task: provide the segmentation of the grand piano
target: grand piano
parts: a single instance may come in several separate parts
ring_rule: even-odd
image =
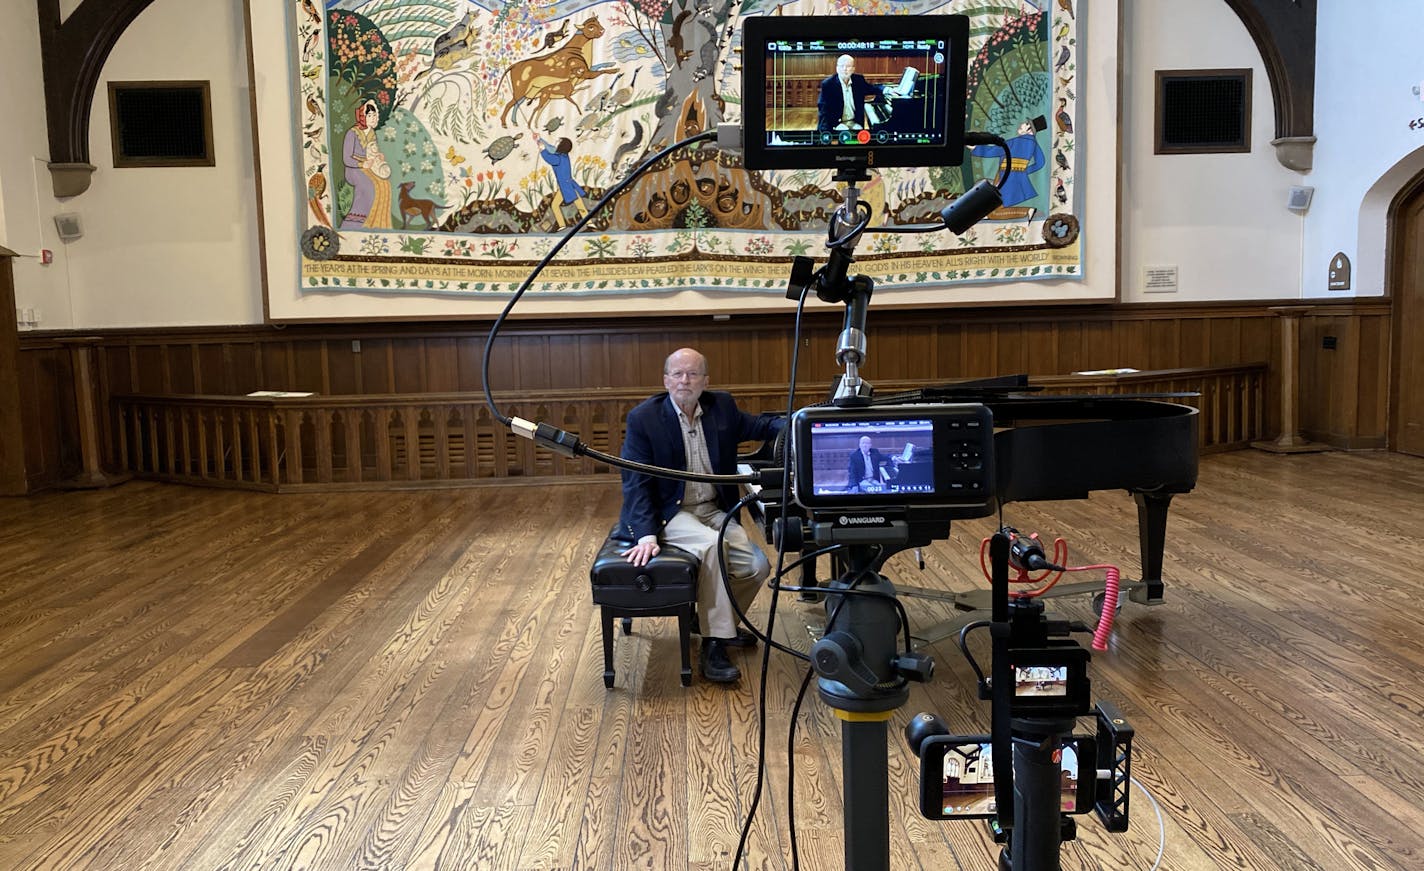
[[[933,129],[933,125],[926,118],[926,95],[938,74],[921,75],[919,69],[907,65],[898,81],[880,85],[880,96],[867,104],[866,113],[872,134],[877,131],[884,131],[888,133],[918,133]]]
[[[874,403],[891,405],[912,402],[982,402],[993,413],[996,496],[998,504],[1087,498],[1091,491],[1127,490],[1136,502],[1142,579],[1121,584],[1131,601],[1147,605],[1161,604],[1164,593],[1162,571],[1168,513],[1172,497],[1193,490],[1198,474],[1198,409],[1176,402],[1190,394],[1044,396],[1022,393],[1028,380],[1019,376],[999,381],[931,388],[881,397]],[[751,468],[761,467],[763,482],[751,511],[771,541],[777,519],[786,516],[791,523],[803,512],[796,504],[786,505],[780,470],[768,451],[750,462]],[[960,611],[975,612],[988,609],[989,589],[957,593],[896,585],[901,594],[951,602]],[[1092,592],[1101,584],[1058,584],[1048,596]],[[965,620],[915,635],[931,643],[952,634]],[[802,583],[815,579],[812,566]]]

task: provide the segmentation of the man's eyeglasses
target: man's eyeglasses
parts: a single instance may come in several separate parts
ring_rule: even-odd
[[[667,371],[666,376],[676,381],[687,380],[697,380],[706,377],[706,373],[694,371],[677,370],[668,372]]]

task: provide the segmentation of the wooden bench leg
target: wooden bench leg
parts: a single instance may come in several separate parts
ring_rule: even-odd
[[[678,620],[682,667],[681,672],[681,684],[685,687],[690,686],[692,681],[692,673],[690,653],[690,639],[693,616],[693,607],[689,604],[679,612]]]
[[[608,608],[605,606],[600,608],[602,628],[604,663],[604,670],[603,677],[606,688],[612,688],[614,684],[615,673],[613,669],[613,626],[614,616]]]

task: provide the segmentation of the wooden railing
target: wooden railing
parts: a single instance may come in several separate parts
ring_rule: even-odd
[[[365,396],[249,397],[170,395],[121,395],[114,397],[116,452],[126,470],[142,477],[193,484],[278,491],[436,487],[488,482],[612,475],[614,470],[586,458],[567,458],[542,449],[497,424],[479,394],[460,393]],[[1172,399],[1200,408],[1200,447],[1205,452],[1239,448],[1263,436],[1265,364],[1247,366],[1151,372],[1114,376],[1059,376],[1033,379],[1047,394],[1194,393],[1197,397]],[[646,396],[643,390],[556,391],[495,398],[502,412],[529,420],[546,422],[575,433],[592,448],[613,454],[620,450],[626,413]],[[742,406],[753,411],[785,408],[784,392],[768,386],[732,387]],[[827,384],[807,385],[798,405],[823,397]],[[879,383],[881,392],[905,389],[909,384]]]

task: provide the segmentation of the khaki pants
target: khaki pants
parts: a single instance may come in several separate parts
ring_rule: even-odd
[[[703,637],[730,638],[736,636],[737,618],[722,582],[716,545],[718,532],[725,514],[712,503],[682,509],[665,527],[660,536],[662,543],[680,548],[697,556],[701,562],[698,583],[698,604],[700,631]],[[745,614],[770,572],[770,563],[736,520],[728,524],[725,541],[729,581],[738,606]]]

